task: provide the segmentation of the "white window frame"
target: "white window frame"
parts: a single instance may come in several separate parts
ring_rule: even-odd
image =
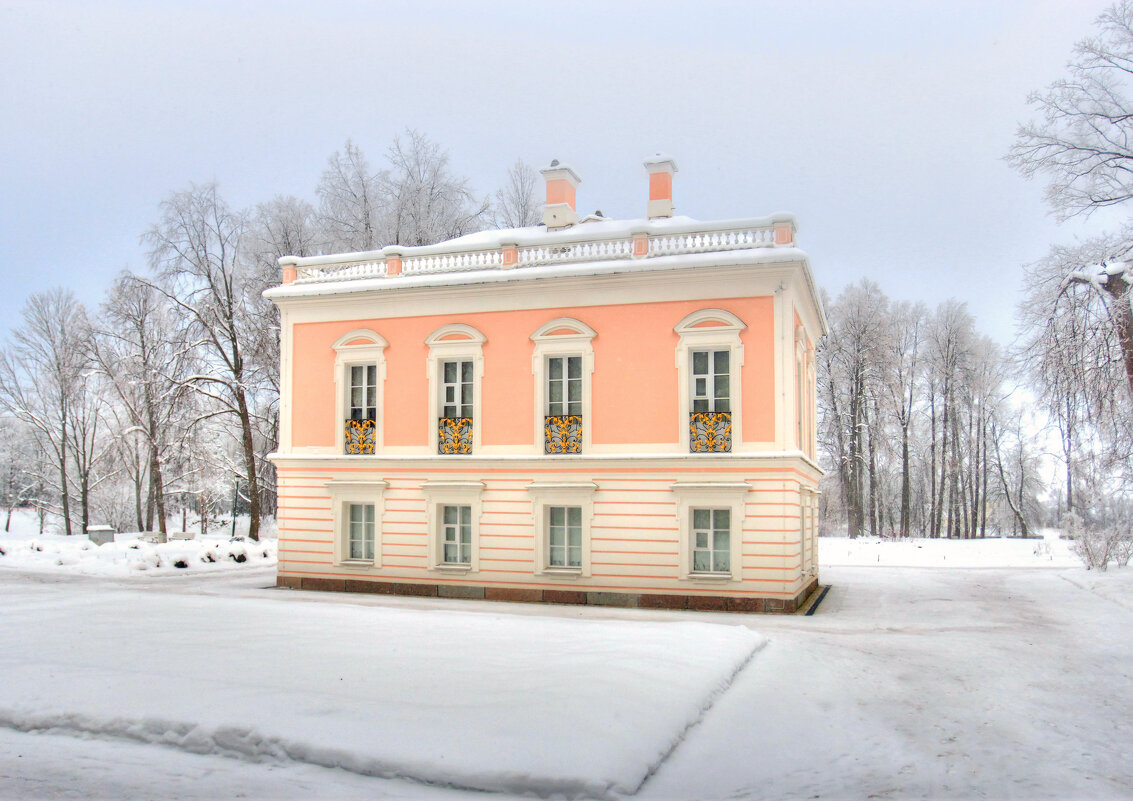
[[[473,365],[473,453],[480,453],[483,422],[482,392],[483,362],[482,346],[487,340],[483,334],[471,326],[463,324],[451,324],[439,328],[426,338],[425,343],[430,349],[426,362],[429,404],[429,440],[431,453],[437,453],[439,436],[438,424],[443,406],[443,363],[450,361],[471,361]]]
[[[347,397],[350,389],[349,369],[354,366],[376,366],[376,393],[375,454],[384,450],[384,387],[386,372],[384,349],[389,346],[385,339],[371,329],[355,329],[340,337],[332,346],[336,353],[334,371],[336,404],[335,408],[336,454],[345,455],[345,422],[349,405]],[[362,340],[365,344],[347,344]]]
[[[808,394],[806,385],[807,373],[807,356],[808,352],[805,333],[803,326],[797,325],[795,331],[795,402],[796,424],[795,429],[797,449],[809,456],[808,440],[809,426],[807,407]]]
[[[440,536],[439,547],[439,557],[441,564],[447,567],[455,566],[462,567],[471,565],[471,522],[472,508],[470,504],[460,504],[446,503],[439,505],[440,519],[438,523]],[[454,528],[456,536],[451,543],[455,546],[458,559],[454,561],[448,560],[445,551],[449,546],[450,542],[448,536],[450,526]],[[456,510],[457,522],[451,523],[445,519],[449,510]],[[464,526],[467,526],[469,536],[468,543],[463,542]],[[463,520],[463,510],[467,510],[467,520]],[[466,559],[459,559],[463,555]]]
[[[820,491],[816,488],[801,484],[800,489],[800,524],[801,534],[800,538],[802,545],[800,565],[800,572],[804,579],[817,576],[817,530],[819,497]]]
[[[535,564],[534,574],[538,575],[571,578],[591,576],[591,528],[594,511],[593,497],[598,485],[593,482],[548,482],[530,483],[525,487],[532,500],[533,509]],[[549,507],[581,507],[581,566],[575,567],[549,565]]]
[[[679,482],[669,486],[677,497],[677,515],[679,531],[679,578],[683,581],[707,583],[742,582],[742,549],[743,527],[746,499],[750,486],[745,482]],[[697,509],[716,509],[725,508],[730,510],[729,564],[730,570],[725,573],[700,573],[692,571],[692,510]]]
[[[727,574],[731,575],[731,556],[733,533],[731,510],[729,506],[714,506],[710,507],[690,506],[690,554],[693,567],[689,571],[697,575],[705,574],[712,576]],[[728,525],[726,531],[728,538],[727,556],[728,570],[697,570],[695,566],[697,552],[702,551],[708,553],[710,563],[715,563],[718,554],[722,550],[715,547],[715,536],[718,532],[715,526],[717,515],[728,514]],[[706,529],[698,528],[695,522],[697,514],[703,512],[709,516],[709,524]],[[707,536],[707,545],[701,549],[696,542],[696,537],[703,531]]]
[[[425,496],[428,527],[428,570],[436,572],[474,573],[479,571],[479,533],[482,510],[482,495],[485,484],[480,481],[460,481],[428,480],[421,486]],[[443,562],[443,510],[445,506],[471,506],[471,551],[469,564],[455,564]]]
[[[530,337],[534,343],[532,359],[532,371],[534,378],[535,415],[534,424],[534,451],[553,459],[561,458],[567,454],[545,454],[545,418],[548,405],[548,358],[580,356],[582,360],[582,452],[590,452],[593,421],[591,397],[591,381],[594,368],[594,354],[592,340],[597,335],[593,328],[576,319],[563,317],[549,321],[538,328]]]
[[[673,329],[680,336],[675,355],[675,363],[678,375],[678,444],[687,450],[689,441],[689,421],[693,391],[691,356],[693,351],[708,350],[729,350],[729,382],[732,429],[731,451],[742,450],[743,418],[742,368],[744,361],[744,347],[741,342],[741,333],[747,326],[735,315],[723,309],[701,309],[683,318]]]
[[[377,568],[382,566],[382,523],[384,507],[384,493],[388,486],[387,481],[329,481],[326,485],[331,501],[333,524],[333,556],[335,564],[344,567]],[[350,559],[349,554],[349,508],[350,504],[372,504],[374,508],[374,560],[362,559]]]

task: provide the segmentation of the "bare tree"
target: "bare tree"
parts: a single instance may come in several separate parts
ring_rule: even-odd
[[[1098,208],[1121,204],[1133,198],[1133,106],[1126,97],[1133,74],[1133,1],[1121,0],[1097,18],[1098,33],[1077,43],[1066,77],[1053,82],[1044,92],[1034,92],[1027,101],[1039,111],[1039,119],[1021,125],[1008,156],[1009,163],[1027,176],[1044,175],[1049,181],[1046,195],[1051,208],[1061,220],[1079,214],[1090,214]]]
[[[909,536],[912,516],[912,485],[910,444],[921,364],[919,360],[924,327],[927,311],[921,303],[911,304],[907,302],[893,305],[891,319],[891,335],[885,345],[890,366],[887,384],[890,408],[900,430],[901,446],[901,476],[899,534],[904,537]]]
[[[509,168],[504,185],[496,191],[493,212],[495,226],[502,229],[530,227],[538,224],[542,218],[542,205],[538,191],[539,176],[535,169],[521,159],[517,159],[515,163]]]
[[[54,476],[39,476],[49,487],[54,486],[65,533],[73,533],[69,468],[71,461],[72,428],[77,407],[83,403],[86,350],[84,340],[85,310],[69,290],[53,289],[30,297],[23,311],[24,323],[13,332],[13,342],[8,349],[0,350],[0,403],[9,414],[31,427],[45,452],[49,455]]]
[[[167,297],[149,283],[127,273],[119,276],[108,292],[97,327],[91,336],[91,349],[94,361],[112,389],[126,418],[125,432],[137,432],[145,442],[145,471],[130,463],[129,448],[119,454],[127,458],[127,469],[135,475],[140,527],[140,491],[144,475],[149,479],[159,532],[166,534],[165,482],[163,464],[170,446],[178,437],[177,429],[184,425],[186,382],[192,363],[192,350],[179,340],[174,309]]]
[[[0,499],[6,508],[4,531],[9,532],[13,510],[33,500],[40,484],[32,467],[35,460],[36,445],[33,433],[26,425],[11,417],[0,418]]]
[[[396,138],[386,154],[390,166],[381,179],[386,244],[415,246],[431,244],[480,230],[484,225],[490,206],[487,200],[476,200],[466,180],[456,176],[450,171],[448,154],[426,136],[416,130],[408,130],[403,137]]]
[[[1098,33],[1076,44],[1067,77],[1053,82],[1044,93],[1034,93],[1028,101],[1039,110],[1039,119],[1021,126],[1007,159],[1027,177],[1041,175],[1049,180],[1046,195],[1051,209],[1059,219],[1091,214],[1099,208],[1121,205],[1133,198],[1133,104],[1128,97],[1133,84],[1133,0],[1121,0],[1097,18]],[[1065,264],[1066,251],[1054,250],[1047,264],[1062,260],[1064,269],[1057,291],[1043,290],[1052,314],[1071,286],[1084,285],[1097,293],[1106,313],[1091,322],[1110,329],[1121,353],[1127,397],[1133,396],[1133,268],[1126,257],[1133,245],[1133,229],[1127,227],[1119,236],[1089,243],[1083,250],[1093,251],[1094,258],[1074,264]]]
[[[377,174],[373,171],[361,150],[348,138],[341,153],[336,151],[330,158],[316,190],[319,200],[318,222],[322,230],[321,236],[329,252],[350,252],[372,250],[384,245],[379,232],[380,194]]]
[[[252,329],[260,321],[248,311],[258,301],[258,285],[249,279],[243,253],[246,216],[231,210],[220,197],[214,183],[175,192],[161,204],[161,220],[147,232],[151,264],[160,281],[154,285],[182,314],[186,341],[196,346],[208,369],[186,378],[188,384],[215,404],[216,411],[207,414],[231,414],[236,418],[242,461],[242,477],[246,483],[250,518],[249,537],[258,539],[261,504],[258,463],[251,401],[264,383],[256,365],[245,358],[245,343],[254,338]]]

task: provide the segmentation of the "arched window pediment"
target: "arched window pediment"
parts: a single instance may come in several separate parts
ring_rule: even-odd
[[[461,343],[483,344],[487,339],[485,335],[470,325],[457,323],[443,326],[434,331],[425,340],[425,344],[431,346],[440,344]]]
[[[722,309],[711,308],[697,311],[688,315],[679,322],[673,329],[679,334],[684,334],[693,331],[701,331],[706,330],[714,332],[732,331],[736,333],[747,328],[746,324],[735,315]]]
[[[388,342],[379,334],[369,329],[355,329],[339,337],[332,346],[333,350],[340,351],[345,349],[364,348],[384,348],[388,346]]]
[[[537,342],[564,339],[593,339],[597,334],[590,326],[574,318],[561,317],[552,320],[542,325],[531,334],[530,338]]]

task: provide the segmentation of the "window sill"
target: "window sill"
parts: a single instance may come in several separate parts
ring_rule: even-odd
[[[442,563],[433,566],[433,570],[457,573],[466,573],[471,572],[471,564],[462,564]]]
[[[564,567],[556,566],[554,567],[544,567],[539,571],[541,575],[549,576],[559,578],[582,578],[582,571],[581,567]]]
[[[345,559],[338,562],[339,566],[350,568],[372,568],[374,565],[374,560]]]
[[[698,581],[712,583],[720,583],[729,582],[735,580],[731,573],[708,573],[690,572],[686,578],[691,581]]]

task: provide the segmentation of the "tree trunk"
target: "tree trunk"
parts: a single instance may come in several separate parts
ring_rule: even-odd
[[[901,455],[902,459],[901,490],[900,533],[901,537],[906,539],[909,535],[910,495],[911,490],[910,485],[909,440],[908,422],[902,424],[902,450]]]
[[[156,447],[151,446],[150,463],[150,472],[157,517],[158,529],[162,535],[167,535],[167,530],[162,473]]]
[[[255,461],[255,453],[251,421],[244,392],[241,387],[236,393],[239,417],[241,423],[243,454],[247,475],[249,502],[249,513],[250,517],[248,535],[249,539],[259,541],[260,508],[259,485]]]
[[[134,491],[135,509],[137,528],[138,531],[144,531],[144,517],[142,499],[142,487],[141,476],[139,475],[134,478]]]
[[[67,440],[66,425],[64,422],[62,439],[60,445],[60,461],[61,501],[65,532],[69,537],[72,533],[72,524],[69,497],[69,481],[67,471],[67,451],[66,444]]]
[[[1114,298],[1116,328],[1121,349],[1127,385],[1131,398],[1133,398],[1133,294],[1131,290],[1133,286],[1123,275],[1111,275],[1105,285],[1105,290]]]

